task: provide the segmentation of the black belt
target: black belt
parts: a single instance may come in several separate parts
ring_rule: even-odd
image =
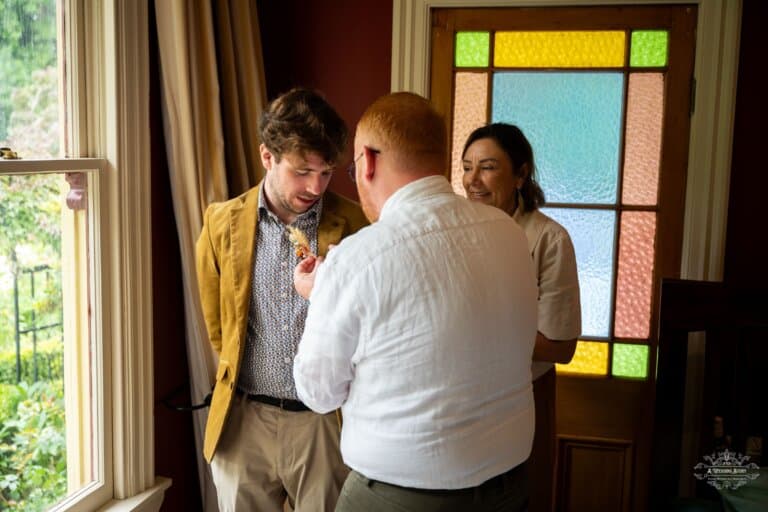
[[[527,461],[526,461],[501,474],[495,476],[475,487],[456,489],[438,490],[440,489],[425,489],[405,487],[369,479],[369,482],[387,485],[394,487],[421,494],[445,496],[458,495],[468,493],[473,493],[479,490],[485,490],[496,487],[501,487],[507,484],[511,484],[527,477]]]
[[[265,395],[244,393],[238,389],[238,394],[244,394],[248,400],[254,401],[278,407],[284,410],[293,412],[310,411],[310,410],[306,405],[299,401],[290,399],[278,398]]]

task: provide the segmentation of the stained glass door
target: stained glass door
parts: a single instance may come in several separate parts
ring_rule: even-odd
[[[558,366],[558,434],[560,438],[559,508],[576,510],[591,503],[574,489],[579,486],[575,473],[595,464],[608,449],[625,480],[617,481],[615,496],[591,504],[618,510],[642,509],[647,457],[641,452],[649,442],[648,410],[653,398],[657,316],[655,309],[660,278],[679,276],[693,53],[695,7],[652,7],[475,9],[449,9],[432,11],[431,99],[448,119],[451,142],[451,181],[456,192],[463,195],[461,153],[465,139],[473,129],[490,122],[508,122],[520,127],[532,143],[539,180],[548,200],[542,211],[567,228],[574,243],[580,280],[583,328],[572,363]]]

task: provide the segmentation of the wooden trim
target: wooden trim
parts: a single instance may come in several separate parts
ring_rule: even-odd
[[[124,499],[141,493],[155,484],[154,461],[152,328],[151,207],[149,139],[149,91],[148,2],[126,2],[111,0],[105,2],[105,25],[116,29],[106,31],[107,110],[107,157],[112,166],[105,176],[101,207],[110,219],[111,233],[101,233],[107,252],[111,287],[110,308],[112,361],[113,371],[112,403],[114,440],[113,445],[113,466],[115,498]]]
[[[432,22],[432,43],[431,52],[438,57],[431,59],[431,67],[430,76],[448,77],[448,83],[438,85],[436,81],[432,81],[430,96],[432,104],[443,116],[445,121],[447,146],[446,177],[451,181],[451,171],[453,162],[451,162],[452,148],[453,104],[454,75],[452,71],[452,56],[454,52],[454,28],[452,22],[436,15]]]
[[[696,82],[696,107],[691,120],[691,141],[690,146],[681,274],[681,278],[717,281],[722,280],[727,214],[737,72],[739,57],[739,38],[742,12],[741,1],[729,2],[707,1],[701,2],[697,30],[697,46],[695,72]]]
[[[46,174],[68,172],[103,172],[107,165],[107,161],[102,158],[73,158],[71,159],[27,160],[28,159],[12,160],[0,160],[0,175],[39,174]]]

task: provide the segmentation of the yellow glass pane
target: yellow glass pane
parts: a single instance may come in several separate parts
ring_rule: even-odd
[[[564,374],[573,374],[602,376],[607,375],[608,369],[608,343],[596,342],[578,341],[576,350],[573,358],[569,364],[556,364],[556,372]]]
[[[495,67],[520,67],[533,68],[552,67],[585,68],[621,67],[624,65],[626,42],[625,32],[621,31],[517,31],[513,32],[497,32],[495,36],[494,63]]]

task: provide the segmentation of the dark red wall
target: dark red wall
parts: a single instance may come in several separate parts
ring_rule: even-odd
[[[390,91],[392,20],[392,0],[257,0],[260,24],[268,100],[295,86],[305,86],[319,90],[346,121],[352,135],[357,121],[367,106],[374,100]],[[344,172],[337,172],[329,188],[356,199],[356,190]],[[351,160],[351,142],[346,164]]]
[[[766,120],[768,116],[768,97],[762,89],[766,79],[764,26],[768,18],[768,3],[763,0],[744,0],[743,9],[732,160],[724,272],[724,278],[727,283],[764,288],[768,286],[768,266],[764,259],[768,253],[768,214],[764,203],[768,188],[768,172],[766,168]]]

